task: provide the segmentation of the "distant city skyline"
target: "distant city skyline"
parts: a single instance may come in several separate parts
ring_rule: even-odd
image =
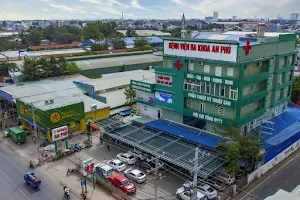
[[[289,18],[291,14],[300,12],[300,7],[299,0],[284,0],[274,3],[274,0],[214,0],[140,0],[24,0],[0,0],[0,20],[42,19],[102,19],[107,19],[111,18],[120,19],[124,12],[124,19],[171,19],[180,18],[184,11],[186,19],[193,18],[199,18],[203,19],[207,16],[213,16],[213,12],[218,12],[219,19],[226,18],[232,18],[233,14],[241,18],[253,18],[254,16],[266,18],[277,18],[278,13],[282,18]]]

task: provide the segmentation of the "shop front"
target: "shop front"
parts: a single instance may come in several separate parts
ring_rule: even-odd
[[[86,130],[85,118],[84,107],[84,103],[82,102],[69,105],[48,110],[42,110],[35,107],[23,102],[17,100],[16,104],[17,106],[18,114],[21,120],[22,124],[26,126],[30,130],[34,130],[33,121],[33,116],[34,116],[36,124],[38,134],[48,139],[48,141],[53,141],[52,134],[52,130],[59,127],[67,126],[70,134],[74,132],[79,131],[85,132]]]

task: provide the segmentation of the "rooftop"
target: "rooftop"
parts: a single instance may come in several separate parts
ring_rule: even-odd
[[[101,92],[100,96],[105,97],[107,103],[112,109],[115,108],[125,105],[126,101],[126,97],[124,93],[125,89],[120,89],[118,90],[102,93]]]
[[[154,35],[159,36],[164,36],[171,35],[170,33],[166,32],[151,30],[135,30],[138,35],[141,36],[150,36]],[[118,32],[123,33],[121,34],[126,35],[127,30],[118,30]]]
[[[145,54],[141,55],[125,56],[106,58],[93,59],[76,61],[74,62],[83,70],[88,70],[102,68],[106,68],[119,66],[126,65],[132,65],[145,63],[158,62],[162,62],[163,59],[161,57],[152,55],[153,54]]]

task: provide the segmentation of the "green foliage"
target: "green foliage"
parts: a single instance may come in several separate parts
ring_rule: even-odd
[[[2,62],[0,62],[0,73],[8,73],[9,68],[14,67],[14,68],[18,65],[16,63]]]
[[[135,89],[131,88],[132,87],[127,87],[124,92],[124,93],[126,97],[126,105],[130,106],[131,108],[132,104],[133,106],[136,100],[136,93]]]
[[[136,31],[129,27],[126,32],[126,36],[129,37],[137,37],[138,36],[136,32]]]
[[[170,34],[174,37],[176,37],[180,38],[181,36],[181,28],[176,28],[172,29],[170,32],[169,30]]]
[[[106,38],[109,38],[113,36],[118,35],[116,29],[116,23],[114,22],[103,22],[97,21],[95,22],[91,22],[87,23],[82,32],[83,32],[83,36],[84,40],[92,39],[99,40]]]
[[[104,44],[92,44],[91,46],[91,50],[94,51],[96,51],[107,50],[107,49]]]
[[[54,42],[62,44],[68,44],[73,42],[74,41],[81,41],[81,29],[75,26],[66,25],[62,26],[53,25],[49,25],[43,30],[45,38],[52,42]]]
[[[115,38],[111,38],[111,39],[110,41],[113,48],[114,49],[124,49],[126,48],[126,44],[123,38],[123,37],[116,36]]]
[[[294,77],[292,89],[291,100],[295,103],[298,101],[296,100],[300,100],[300,76],[295,76],[297,77]]]
[[[54,42],[62,44],[69,44],[73,42],[74,41],[75,41],[74,35],[70,33],[65,32],[65,33],[58,34],[53,40]]]
[[[300,38],[296,38],[296,45],[300,45]]]
[[[102,78],[102,75],[100,73],[99,75],[91,76],[86,76],[90,79],[95,79]]]
[[[0,51],[14,50],[18,50],[17,49],[26,47],[26,46],[21,44],[21,43],[13,41],[11,41],[7,38],[0,38]]]
[[[28,42],[32,45],[40,45],[40,41],[43,39],[43,35],[41,31],[38,29],[34,29],[30,30],[27,36],[27,38]]]
[[[144,50],[147,45],[150,45],[148,39],[145,37],[136,37],[134,41],[134,47],[140,50]]]
[[[230,145],[232,146],[229,146],[225,156],[226,162],[226,172],[232,174],[230,173],[238,174],[240,172],[240,168],[238,164],[238,162],[241,157],[238,146],[234,145]]]
[[[51,59],[39,58],[41,59],[27,58],[25,59],[23,65],[22,73],[25,81],[34,81],[39,80],[43,78],[59,76],[64,75],[68,75],[77,74],[81,71],[79,67],[73,62],[67,62],[64,57],[59,57],[61,58],[56,59],[52,57]]]

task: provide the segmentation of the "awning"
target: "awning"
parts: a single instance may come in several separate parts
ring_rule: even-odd
[[[123,116],[127,116],[131,114],[132,110],[131,108],[123,111],[120,111],[119,114]]]
[[[36,124],[36,128],[39,128],[42,132],[46,133],[46,129],[41,127],[40,126]],[[32,126],[34,126],[33,122],[30,121],[21,117],[20,118],[22,119]]]

